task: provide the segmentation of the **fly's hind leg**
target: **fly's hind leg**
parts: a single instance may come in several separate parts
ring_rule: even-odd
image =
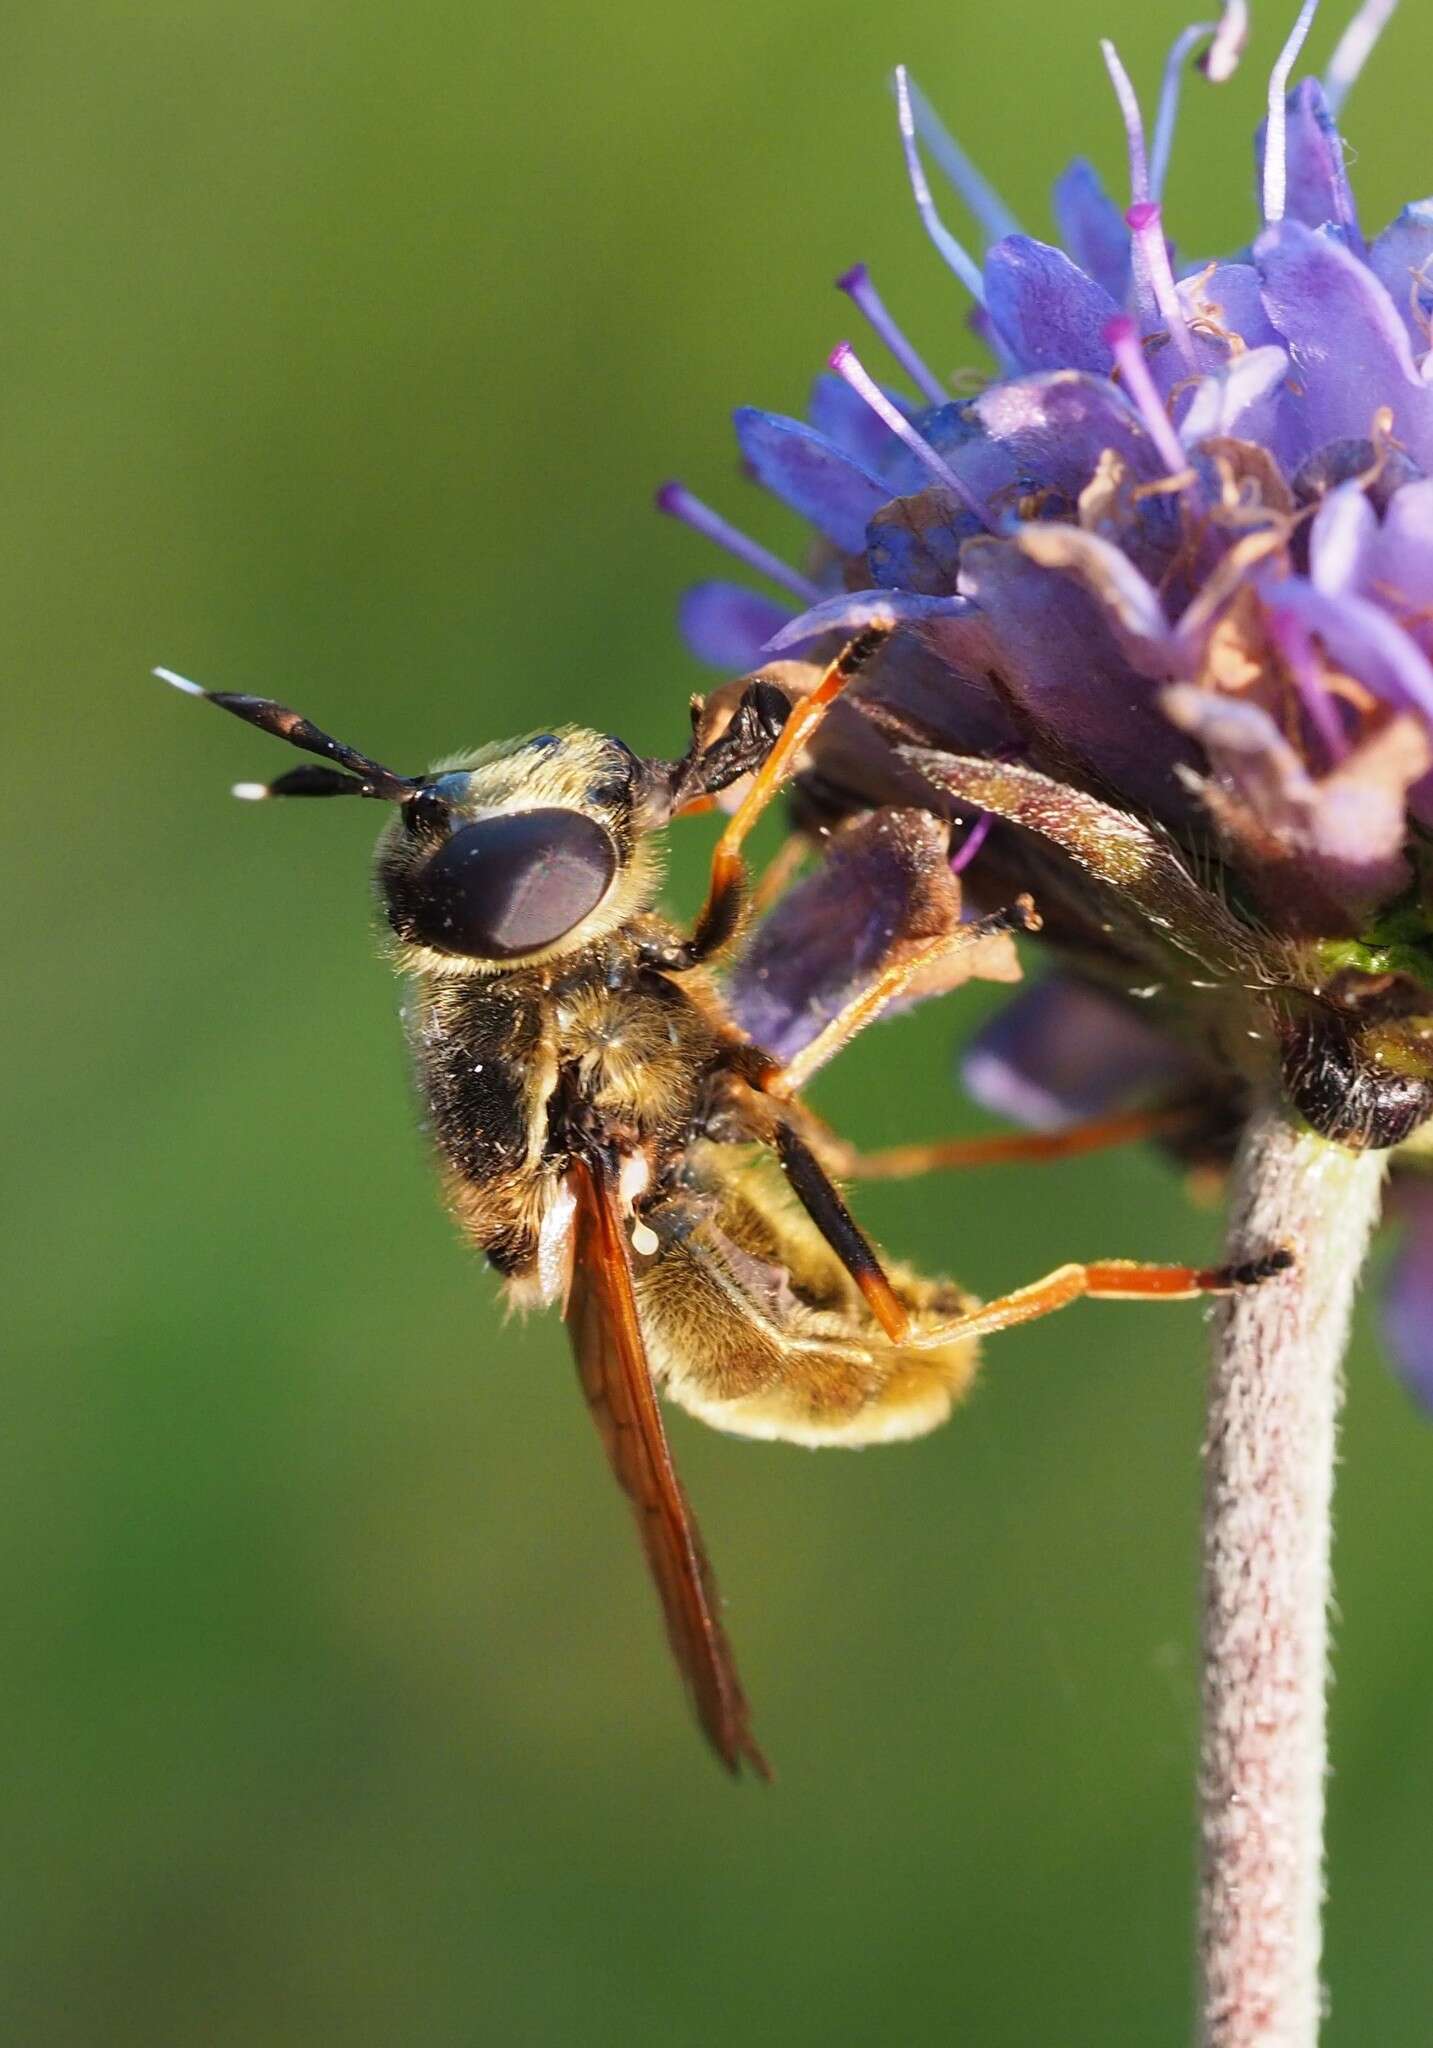
[[[1290,1269],[1295,1261],[1289,1249],[1279,1249],[1248,1263],[1202,1268],[1114,1260],[1061,1266],[1035,1282],[939,1325],[912,1333],[904,1340],[910,1348],[925,1349],[987,1336],[1052,1313],[1081,1298],[1116,1301],[1173,1301],[1234,1293],[1262,1283]]]

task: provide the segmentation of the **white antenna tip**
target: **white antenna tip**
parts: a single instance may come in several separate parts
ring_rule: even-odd
[[[248,802],[262,801],[268,798],[270,791],[266,784],[255,782],[240,782],[232,785],[231,794],[237,799]]]
[[[201,686],[171,670],[161,667],[157,667],[151,672],[158,678],[166,682],[185,694],[197,697],[202,697],[207,694]]]

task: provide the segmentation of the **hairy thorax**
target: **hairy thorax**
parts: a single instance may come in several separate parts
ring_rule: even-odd
[[[642,928],[556,967],[422,984],[412,994],[407,1026],[427,1119],[444,1166],[450,1199],[466,1231],[506,1277],[520,1283],[534,1280],[539,1299],[555,1290],[565,1203],[563,1186],[578,1125],[598,1132],[628,1160],[631,1188],[655,1185],[703,1115],[724,1039],[705,986],[689,973],[681,985],[643,962],[643,944],[663,930]]]

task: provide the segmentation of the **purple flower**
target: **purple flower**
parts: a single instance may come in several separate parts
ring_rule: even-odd
[[[1237,62],[1246,9],[1232,0],[1219,24],[1186,29],[1168,53],[1152,133],[1116,50],[1101,46],[1128,141],[1129,197],[1120,206],[1079,159],[1054,184],[1058,244],[1024,232],[902,70],[895,77],[900,137],[917,211],[998,367],[983,389],[957,400],[895,323],[862,265],[838,281],[913,389],[884,388],[843,343],[816,382],[807,422],[742,408],[735,421],[746,472],[808,520],[818,538],[803,572],[789,570],[672,486],[661,501],[783,589],[782,605],[733,585],[703,585],[687,599],[683,623],[694,649],[730,672],[781,654],[816,659],[836,636],[877,618],[897,631],[855,690],[865,735],[833,720],[811,787],[839,811],[910,802],[913,771],[934,811],[989,819],[963,882],[977,908],[1032,890],[1061,972],[1015,1000],[967,1053],[967,1083],[983,1102],[1029,1124],[1089,1114],[1192,1080],[1231,1107],[1271,1076],[1325,1137],[1394,1151],[1406,1231],[1387,1326],[1411,1384],[1433,1398],[1433,1176],[1420,1180],[1420,1152],[1433,1163],[1433,228],[1433,200],[1414,201],[1376,235],[1361,226],[1336,117],[1391,7],[1364,0],[1321,82],[1291,77],[1318,0],[1306,0],[1273,70],[1256,148],[1258,209],[1245,249],[1215,262],[1182,259],[1167,238],[1162,200],[1182,81],[1192,59],[1217,83]],[[785,943],[766,947],[756,1025],[777,1014],[791,1039],[840,975]],[[957,240],[932,193],[926,163],[937,166],[978,227],[978,243]]]

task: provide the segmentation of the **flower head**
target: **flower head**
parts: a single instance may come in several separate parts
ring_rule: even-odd
[[[1182,80],[1194,58],[1215,82],[1231,73],[1247,27],[1242,3],[1175,39],[1151,131],[1115,48],[1102,46],[1129,151],[1129,197],[1121,207],[1080,159],[1054,185],[1058,243],[1024,233],[903,71],[895,76],[899,133],[918,212],[998,367],[984,387],[956,398],[897,326],[863,265],[837,280],[913,389],[883,387],[847,343],[833,352],[804,422],[745,407],[734,418],[747,473],[810,521],[817,538],[802,572],[788,570],[670,487],[663,502],[784,588],[783,604],[723,582],[690,593],[683,622],[695,651],[728,670],[822,653],[830,637],[877,618],[898,629],[859,687],[861,730],[833,721],[816,780],[847,809],[916,799],[963,820],[996,818],[963,878],[975,903],[1028,885],[1038,900],[1060,972],[1014,1001],[966,1059],[976,1096],[1028,1122],[1105,1110],[1165,1079],[1228,1103],[1272,1072],[1309,1123],[1340,1143],[1395,1148],[1411,1179],[1433,1124],[1433,200],[1415,202],[1371,238],[1361,226],[1335,117],[1392,6],[1364,0],[1322,80],[1292,78],[1318,0],[1306,0],[1272,72],[1256,152],[1259,211],[1248,246],[1226,259],[1187,261],[1170,242],[1162,203]],[[1429,1185],[1414,1182],[1392,1334],[1412,1376],[1433,1387],[1433,1321],[1406,1309],[1433,1266]],[[978,255],[947,226],[928,178],[936,164],[981,229]],[[764,987],[791,1023],[806,997],[795,953],[784,949]]]

